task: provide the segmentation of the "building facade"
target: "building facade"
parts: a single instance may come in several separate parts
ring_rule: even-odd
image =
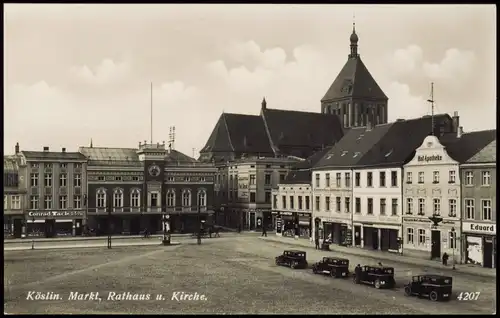
[[[86,198],[86,173],[87,159],[79,152],[67,152],[65,148],[58,152],[50,151],[49,147],[44,147],[42,152],[38,151],[20,151],[22,178],[27,181],[23,185],[23,191],[26,191],[26,200],[25,225],[22,236],[43,236],[47,237],[62,236],[76,236],[81,235],[86,219],[84,202]]]
[[[463,262],[491,268],[496,268],[496,250],[497,246],[496,229],[496,139],[487,146],[470,159],[463,164],[460,172],[462,180],[462,198],[463,202],[462,215],[462,229],[464,245],[463,256]]]
[[[402,208],[401,204],[402,182],[402,169],[398,167],[392,167],[379,169],[371,168],[353,170],[354,182],[352,195],[354,203],[353,223],[354,237],[361,237],[361,247],[368,249],[385,251],[400,252],[401,246],[400,242],[402,230]]]
[[[341,245],[348,246],[353,245],[352,236],[353,229],[352,224],[352,170],[329,170],[315,171],[312,180],[313,188],[313,206],[314,232],[322,240]]]
[[[19,238],[22,236],[22,231],[24,224],[24,212],[26,209],[26,185],[25,187],[26,180],[23,175],[20,167],[19,144],[16,144],[15,149],[15,155],[11,156],[4,156],[3,187],[4,185],[4,238],[8,238],[12,237]]]
[[[145,142],[136,149],[126,148],[81,147],[80,151],[88,158],[89,165],[88,172],[88,205],[89,229],[99,235],[108,233],[137,235],[146,229],[153,233],[163,231],[162,214],[170,215],[170,231],[175,232],[192,232],[196,230],[202,220],[211,223],[213,196],[214,168],[212,164],[203,164],[175,150],[166,149],[165,144],[149,144]]]
[[[269,230],[273,228],[275,224],[275,220],[271,213],[271,207],[272,189],[285,179],[285,177],[291,166],[296,160],[284,158],[250,158],[232,161],[217,167],[217,172],[215,189],[218,204],[216,220],[219,225],[231,227],[239,227],[250,230],[258,230],[265,226]]]
[[[450,156],[436,136],[427,136],[416,152],[414,158],[404,166],[403,201],[404,208],[403,225],[404,241],[403,246],[405,255],[413,255],[424,258],[440,259],[445,252],[452,258],[454,255],[456,263],[460,261],[460,242],[461,232],[460,215],[461,207],[459,163]],[[432,216],[443,219],[436,227],[431,220]]]
[[[280,183],[277,188],[272,190],[273,204],[272,214],[275,219],[275,231],[278,236],[303,238],[304,239],[310,239],[312,234],[312,190],[309,183],[286,183],[286,179],[284,183]]]

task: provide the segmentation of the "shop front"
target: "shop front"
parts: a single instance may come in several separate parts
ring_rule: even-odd
[[[348,246],[352,245],[352,228],[350,220],[345,219],[325,218],[320,218],[322,226],[320,228],[320,237],[321,239],[330,243],[339,245],[344,246]]]
[[[464,247],[464,255],[465,263],[490,268],[496,268],[496,224],[490,223],[468,222],[462,222],[462,230],[465,242]]]
[[[47,237],[47,238],[59,236],[78,236],[82,235],[84,224],[85,215],[84,211],[29,211],[26,215],[26,226],[23,235],[25,237]]]
[[[22,212],[18,213],[10,213],[6,211],[4,213],[4,238],[21,238],[22,236],[22,231],[24,223],[24,215]]]
[[[401,225],[376,223],[354,223],[354,246],[361,247],[370,250],[378,250],[392,252],[401,252],[401,232],[400,234]]]

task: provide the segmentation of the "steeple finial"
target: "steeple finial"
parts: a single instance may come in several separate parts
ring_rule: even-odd
[[[93,148],[93,144],[92,137],[90,143],[90,148]]]
[[[359,56],[357,50],[358,45],[357,44],[359,39],[356,33],[355,26],[355,17],[353,14],[353,29],[352,33],[350,37],[350,51],[349,58],[356,58]]]
[[[353,33],[355,33],[355,13],[353,13]]]
[[[265,98],[264,96],[261,104],[262,105],[262,109],[266,109],[267,105],[267,103],[265,99]]]

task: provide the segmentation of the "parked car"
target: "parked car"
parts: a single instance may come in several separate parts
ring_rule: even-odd
[[[361,267],[358,276],[355,272],[353,275],[353,282],[356,284],[364,284],[373,285],[376,289],[385,288],[395,288],[394,268],[377,265],[366,265]]]
[[[330,257],[323,257],[323,259],[312,266],[313,273],[318,274],[328,274],[332,277],[338,278],[343,277],[343,278],[348,277],[349,271],[349,260],[340,258]]]
[[[452,277],[439,275],[421,275],[417,276],[413,276],[412,281],[405,285],[404,291],[407,296],[411,296],[415,295],[419,297],[428,297],[431,301],[446,300],[450,300],[452,292]]]
[[[292,268],[292,269],[301,268],[307,268],[308,264],[306,258],[306,252],[298,250],[285,250],[282,255],[279,256],[275,258],[275,261],[276,265],[281,266],[288,266]]]

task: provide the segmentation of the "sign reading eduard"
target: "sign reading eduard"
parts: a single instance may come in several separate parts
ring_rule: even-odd
[[[436,161],[440,161],[442,160],[442,156],[440,155],[433,155],[429,156],[425,155],[426,156],[418,156],[418,162],[425,162]]]
[[[28,212],[28,217],[50,217],[54,218],[61,217],[83,217],[84,213],[83,211],[32,211]]]

